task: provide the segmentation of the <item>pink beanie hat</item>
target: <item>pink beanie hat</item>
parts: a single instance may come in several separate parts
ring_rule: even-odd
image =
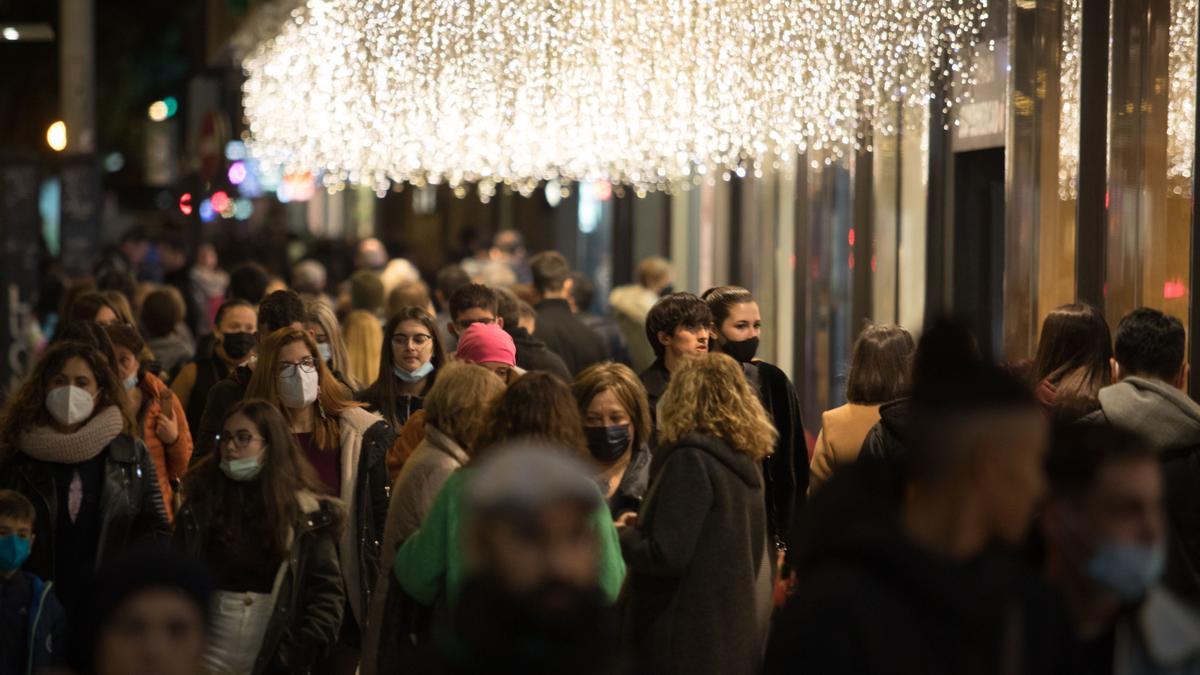
[[[496,324],[474,323],[460,337],[455,358],[464,361],[479,364],[491,362],[504,363],[516,367],[516,348],[511,336]]]

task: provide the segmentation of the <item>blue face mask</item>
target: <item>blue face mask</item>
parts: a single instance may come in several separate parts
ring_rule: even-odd
[[[30,555],[32,543],[30,539],[20,537],[14,533],[0,537],[0,573],[9,573],[19,569]]]
[[[136,373],[123,380],[123,386],[126,391],[130,391],[137,386],[138,382],[138,377]]]
[[[1092,581],[1117,595],[1123,601],[1133,601],[1143,598],[1146,593],[1160,578],[1164,570],[1166,554],[1164,543],[1149,547],[1135,544],[1119,543],[1101,543],[1086,564],[1086,573]]]
[[[434,366],[431,361],[427,361],[412,372],[407,371],[397,365],[393,366],[394,374],[401,380],[407,383],[415,383],[422,380],[434,371]]]

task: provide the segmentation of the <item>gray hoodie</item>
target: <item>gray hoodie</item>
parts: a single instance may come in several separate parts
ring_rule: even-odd
[[[1101,410],[1086,417],[1086,421],[1107,421],[1118,428],[1141,435],[1152,443],[1161,452],[1185,448],[1200,446],[1200,406],[1178,389],[1162,381],[1137,377],[1128,377],[1118,383],[1100,390],[1099,395]]]

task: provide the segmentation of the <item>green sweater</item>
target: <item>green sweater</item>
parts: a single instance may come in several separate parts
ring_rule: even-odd
[[[470,469],[460,469],[451,475],[436,498],[420,529],[405,540],[397,552],[394,563],[394,572],[402,588],[414,599],[424,605],[431,605],[444,592],[449,606],[453,608],[465,576],[465,562],[460,539],[464,516],[464,490]],[[609,510],[601,499],[601,505],[591,516],[600,540],[600,585],[609,601],[615,602],[620,592],[625,573],[619,539]]]

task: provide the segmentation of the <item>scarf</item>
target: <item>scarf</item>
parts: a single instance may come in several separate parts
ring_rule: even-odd
[[[112,442],[123,430],[124,422],[122,415],[116,406],[109,406],[96,414],[83,426],[72,433],[61,433],[49,427],[36,427],[20,436],[17,444],[20,451],[36,460],[62,464],[76,464],[94,458]]]

